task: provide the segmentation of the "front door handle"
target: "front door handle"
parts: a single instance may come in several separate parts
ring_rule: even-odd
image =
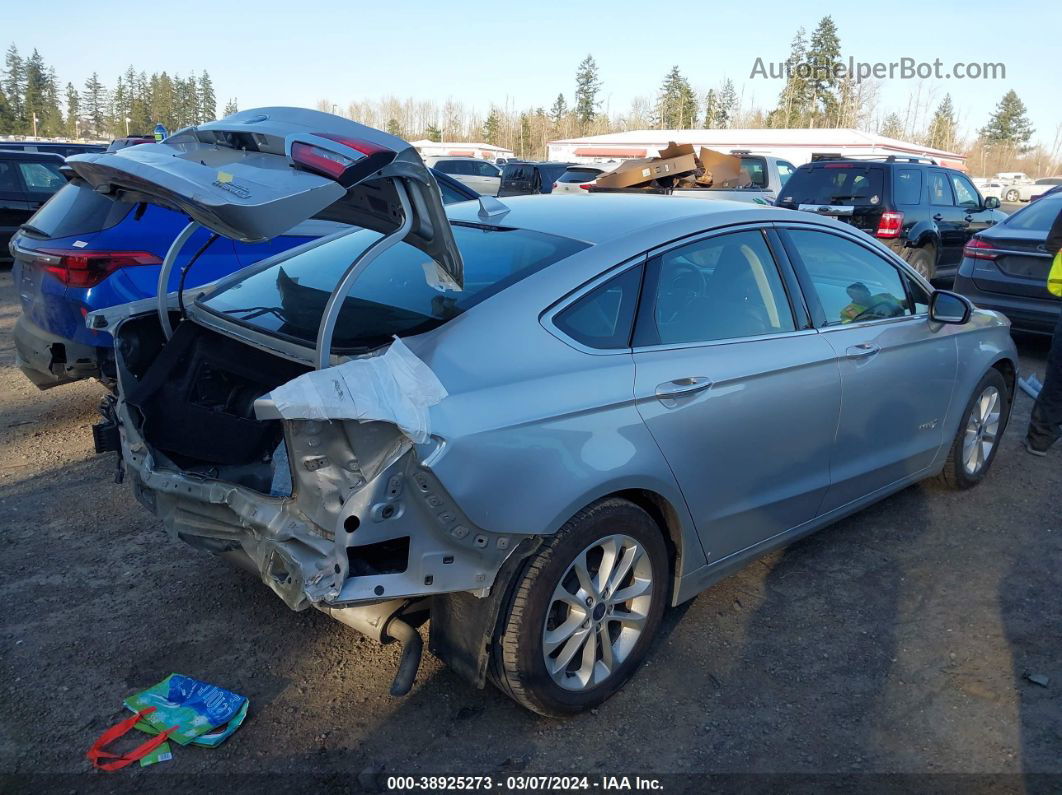
[[[673,380],[659,384],[656,388],[656,396],[661,399],[670,399],[699,392],[709,388],[712,384],[711,380],[705,377],[688,377]]]
[[[848,347],[846,351],[847,357],[851,359],[865,358],[874,355],[880,351],[880,347],[869,343],[865,343]]]
[[[944,216],[940,213],[938,213],[933,216],[933,220],[938,221],[938,222],[942,220]]]

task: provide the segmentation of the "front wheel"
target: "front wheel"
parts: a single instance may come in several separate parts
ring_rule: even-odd
[[[1009,393],[1003,377],[997,369],[991,369],[980,381],[974,391],[964,413],[944,467],[939,477],[943,484],[954,489],[966,489],[977,485],[986,475],[994,460],[1009,414]]]
[[[1009,190],[1005,196],[1005,200],[1010,203],[1015,203],[1019,201],[1020,196],[1017,190]]]
[[[505,692],[524,707],[547,716],[570,715],[598,705],[615,693],[633,674],[647,652],[658,629],[669,594],[669,560],[660,528],[644,510],[626,500],[608,499],[582,511],[542,545],[518,580],[510,606],[502,620],[501,634],[494,651],[492,679]]]

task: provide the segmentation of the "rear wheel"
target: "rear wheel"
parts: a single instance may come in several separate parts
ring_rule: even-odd
[[[928,280],[934,279],[935,271],[935,252],[930,246],[924,246],[917,248],[907,250],[904,258],[918,273]]]
[[[646,654],[659,627],[669,592],[669,567],[667,549],[658,526],[644,510],[622,499],[609,499],[578,513],[534,555],[516,585],[511,605],[503,619],[499,641],[495,647],[491,679],[519,704],[545,716],[571,715],[604,702],[630,678]]]
[[[1009,411],[1009,397],[1006,384],[999,371],[992,369],[984,376],[975,389],[964,413],[944,467],[939,477],[943,484],[955,489],[966,489],[976,485],[985,477],[995,458],[1000,438],[1004,432]]]
[[[1018,190],[1012,189],[1006,192],[1005,196],[1005,200],[1010,203],[1015,203],[1019,201],[1020,196]]]

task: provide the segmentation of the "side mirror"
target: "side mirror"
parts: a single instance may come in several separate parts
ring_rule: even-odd
[[[956,293],[944,290],[936,290],[931,294],[929,308],[929,317],[932,322],[961,325],[968,322],[974,308],[973,304],[966,298]]]
[[[984,209],[999,209],[1001,203],[998,197],[991,196],[984,199]]]

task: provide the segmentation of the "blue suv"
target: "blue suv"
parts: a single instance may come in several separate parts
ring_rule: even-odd
[[[180,213],[149,204],[131,204],[110,200],[76,179],[63,187],[13,236],[9,248],[14,259],[13,278],[23,310],[13,330],[17,365],[40,390],[93,376],[112,387],[115,375],[112,337],[109,333],[87,329],[84,318],[90,312],[156,295],[160,264],[169,246],[189,220]],[[244,244],[220,236],[203,251],[185,277],[186,289],[208,283],[263,259],[336,230],[336,223],[310,220],[265,243]],[[184,265],[209,241],[210,233],[200,228],[184,246],[173,271],[168,289],[176,291]],[[479,198],[479,194],[445,175],[435,172],[445,204]]]

